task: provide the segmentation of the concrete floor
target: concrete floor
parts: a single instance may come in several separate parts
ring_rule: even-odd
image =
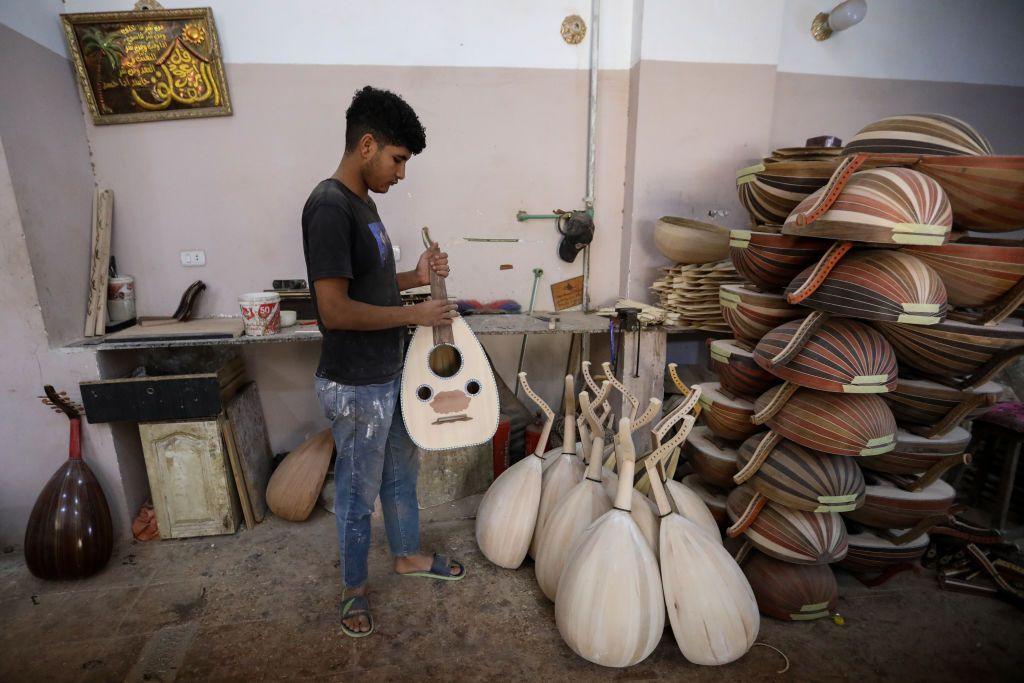
[[[941,592],[928,572],[901,574],[882,588],[868,589],[840,572],[842,627],[827,619],[809,623],[786,623],[763,618],[759,639],[787,653],[791,669],[780,677],[783,660],[773,649],[755,646],[740,662],[716,669],[686,663],[669,632],[649,659],[628,670],[607,670],[580,659],[563,644],[553,621],[553,609],[536,586],[531,567],[509,572],[490,565],[475,547],[472,519],[428,521],[422,531],[424,548],[443,548],[467,562],[470,576],[455,585],[390,574],[382,527],[375,526],[371,565],[376,634],[358,641],[347,638],[339,630],[338,572],[333,517],[318,509],[307,523],[293,524],[273,518],[236,536],[122,545],[100,576],[74,583],[45,583],[30,576],[19,553],[0,555],[0,681],[270,680],[274,679],[382,681],[512,679],[583,680],[604,679],[864,681],[1019,680],[1024,662],[1024,624],[1015,608],[986,598]]]

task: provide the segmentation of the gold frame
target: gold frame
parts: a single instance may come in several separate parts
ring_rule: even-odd
[[[223,64],[218,34],[211,7],[183,9],[79,13],[60,14],[65,41],[74,66],[81,97],[88,104],[93,124],[102,125],[224,116],[231,116],[233,111]],[[210,31],[210,60],[211,70],[223,103],[218,106],[120,114],[104,114],[99,111],[88,72],[74,30],[76,25],[110,22],[142,22],[156,20],[183,20],[196,19],[205,21]]]

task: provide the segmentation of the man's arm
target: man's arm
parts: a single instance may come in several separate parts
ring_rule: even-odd
[[[397,273],[397,279],[399,291],[404,291],[416,287],[429,284],[429,279],[422,281],[420,275],[417,270],[411,270]]]
[[[318,309],[321,321],[326,328],[334,330],[354,330],[367,331],[387,329],[409,325],[423,325],[427,326],[451,324],[457,307],[447,301],[430,300],[411,306],[377,306],[353,300],[348,295],[349,281],[346,277],[316,279],[314,283]]]
[[[447,253],[441,252],[439,246],[433,242],[430,247],[420,255],[417,266],[414,270],[398,273],[396,277],[400,291],[429,284],[429,274],[432,269],[442,278],[446,278],[450,273]]]

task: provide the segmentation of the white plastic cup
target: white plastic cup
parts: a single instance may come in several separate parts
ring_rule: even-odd
[[[134,278],[130,276],[109,278],[107,296],[107,312],[110,324],[112,325],[136,318]]]
[[[252,292],[241,295],[238,300],[244,324],[245,334],[251,336],[264,336],[278,333],[280,329],[280,297],[277,293],[269,292]]]

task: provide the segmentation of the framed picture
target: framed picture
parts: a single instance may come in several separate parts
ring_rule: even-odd
[[[72,58],[83,98],[87,102],[94,123],[99,125],[231,115],[232,111],[213,14],[210,8],[62,14],[61,19],[69,54]]]

